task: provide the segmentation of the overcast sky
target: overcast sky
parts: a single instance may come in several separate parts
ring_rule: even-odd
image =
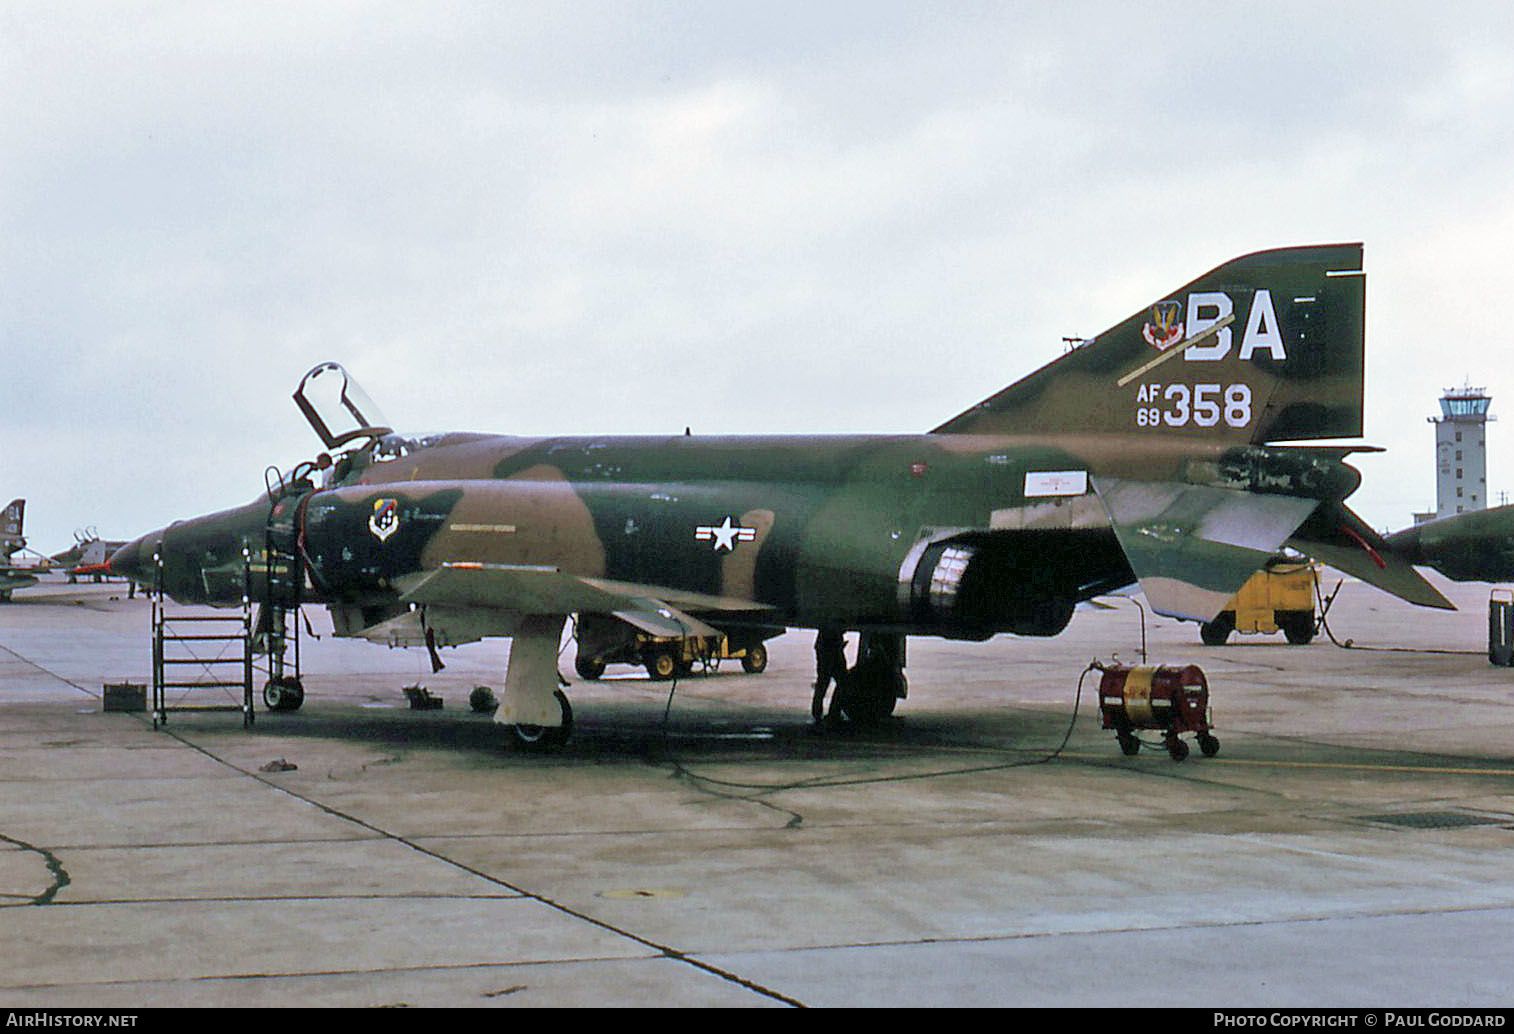
[[[398,428],[534,434],[924,431],[1059,355],[1063,335],[1092,336],[1224,260],[1262,247],[1364,241],[1368,299],[1367,440],[1389,452],[1358,461],[1366,480],[1351,503],[1377,528],[1401,527],[1434,502],[1432,415],[1443,388],[1471,382],[1494,396],[1489,489],[1514,493],[1514,349],[1505,320],[1514,292],[1514,3],[637,3],[84,3],[3,1],[0,22],[0,500],[25,495],[31,545],[55,553],[84,525],[119,539],[257,495],[268,463],[288,466],[320,449],[289,397],[302,373],[323,359],[344,362]]]

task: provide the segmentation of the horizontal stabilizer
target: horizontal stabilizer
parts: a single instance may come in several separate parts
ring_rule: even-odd
[[[1096,477],[1095,488],[1108,513],[1116,536],[1153,609],[1166,616],[1199,621],[1211,621],[1318,505],[1318,500],[1172,482],[1150,482]]]
[[[0,571],[0,592],[8,591],[36,584],[39,580],[35,575],[24,569],[11,567],[2,567]]]
[[[1324,504],[1288,541],[1289,547],[1413,604],[1440,609],[1455,610],[1454,606],[1380,536],[1346,506],[1338,502]]]

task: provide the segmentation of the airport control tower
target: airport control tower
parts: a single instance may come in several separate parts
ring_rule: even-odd
[[[1489,420],[1488,409],[1491,401],[1482,388],[1465,387],[1461,389],[1447,389],[1440,401],[1442,416],[1428,418],[1436,427],[1436,471],[1437,498],[1435,514],[1426,516],[1440,517],[1487,508],[1485,423]]]

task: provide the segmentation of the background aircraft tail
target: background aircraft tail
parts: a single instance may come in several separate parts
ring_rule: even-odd
[[[1360,243],[1274,249],[1237,258],[1164,295],[1120,323],[935,429],[935,433],[1098,433],[1175,436],[1253,443],[1361,436],[1362,430],[1364,351],[1364,279]]]
[[[25,545],[23,530],[25,499],[14,499],[0,513],[0,556],[7,557]]]

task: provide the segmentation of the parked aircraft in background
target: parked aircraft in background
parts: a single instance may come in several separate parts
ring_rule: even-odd
[[[33,565],[16,565],[11,562],[13,556],[25,549],[26,541],[23,535],[25,499],[15,499],[8,504],[0,515],[0,602],[9,600],[13,591],[36,583],[38,572],[46,569]]]
[[[1065,628],[1077,604],[1138,581],[1156,612],[1193,621],[1212,620],[1253,572],[1285,544],[1422,606],[1451,605],[1344,504],[1361,477],[1344,459],[1367,446],[1273,444],[1362,434],[1364,289],[1360,244],[1260,251],[1217,267],[925,435],[765,437],[712,436],[521,438],[469,433],[414,437],[395,434],[336,363],[308,372],[294,398],[330,452],[300,465],[248,505],[174,524],[130,543],[110,558],[110,570],[162,588],[182,602],[237,603],[250,577],[253,595],[274,606],[324,602],[338,634],[433,648],[491,637],[514,637],[497,719],[526,741],[562,742],[573,713],[559,686],[557,650],[568,615],[618,622],[658,636],[725,634],[737,648],[794,627],[861,635],[839,704],[853,721],[887,716],[905,691],[906,634],[980,640],[1001,632],[1050,637]],[[949,363],[924,352],[909,376],[952,376]]]
[[[106,563],[112,553],[124,546],[126,541],[111,541],[100,539],[94,528],[75,532],[75,544],[69,550],[48,557],[51,565],[62,568],[68,576],[70,582],[77,581],[79,577],[91,577],[98,582],[108,573]]]
[[[1431,567],[1455,581],[1514,582],[1514,504],[1494,508],[1467,512],[1428,521],[1388,535],[1387,541],[1391,549],[1412,564]]]

